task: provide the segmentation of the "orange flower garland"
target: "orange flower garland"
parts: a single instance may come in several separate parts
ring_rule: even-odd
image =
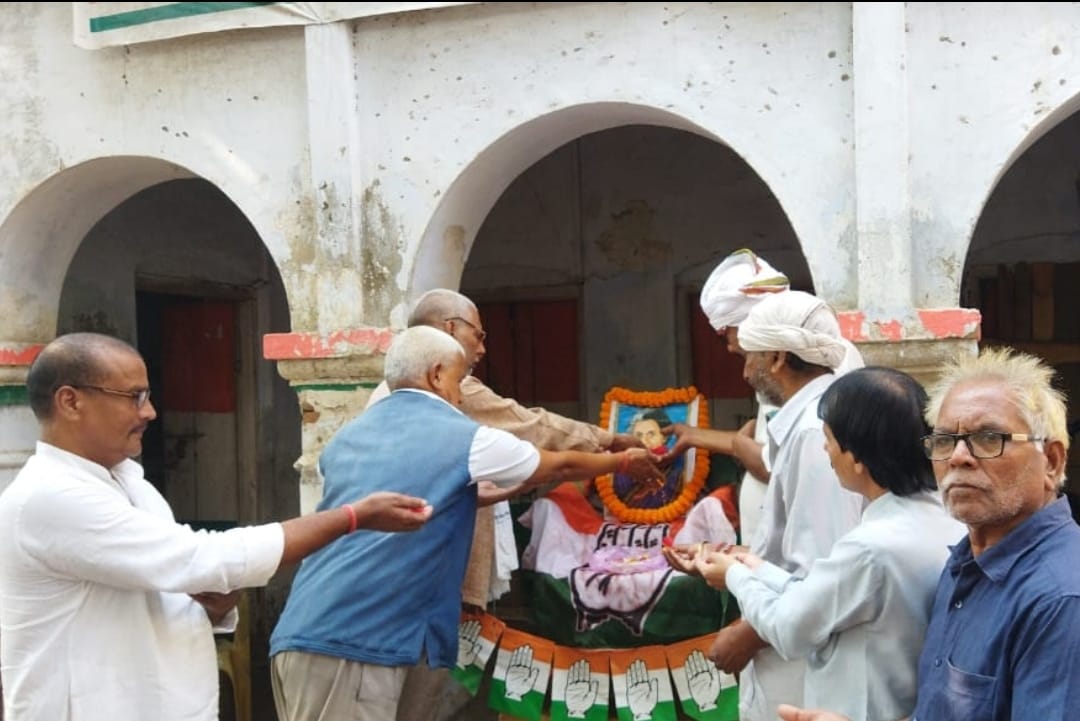
[[[648,524],[653,525],[673,521],[685,515],[697,500],[709,471],[708,453],[702,449],[696,449],[693,473],[689,481],[684,484],[680,493],[666,505],[653,509],[634,508],[622,501],[614,491],[614,475],[608,474],[595,479],[595,487],[606,508],[622,523]],[[624,388],[614,387],[606,394],[602,404],[599,427],[611,429],[611,407],[614,402],[643,407],[659,407],[698,400],[698,415],[696,425],[700,427],[708,427],[708,413],[706,399],[699,394],[695,386],[680,389],[669,388],[659,392],[635,392]]]

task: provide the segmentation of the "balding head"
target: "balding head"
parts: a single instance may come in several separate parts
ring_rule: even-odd
[[[104,361],[109,355],[118,353],[139,356],[138,351],[124,341],[98,333],[73,333],[60,336],[45,346],[30,366],[26,382],[31,409],[39,420],[47,420],[52,416],[54,396],[61,386],[79,386],[100,384],[109,371],[104,366]]]
[[[441,330],[451,335],[464,348],[468,369],[472,369],[486,353],[484,342],[486,335],[478,310],[473,302],[465,296],[455,291],[441,288],[431,290],[425,293],[418,299],[408,320],[409,327],[428,326]]]
[[[408,328],[423,325],[440,328],[447,319],[458,317],[468,317],[468,314],[477,312],[475,305],[469,298],[453,290],[439,288],[427,291],[417,301],[407,321]]]

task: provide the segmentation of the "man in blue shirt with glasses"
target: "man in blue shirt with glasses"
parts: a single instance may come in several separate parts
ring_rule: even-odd
[[[1035,358],[1006,349],[991,349],[949,367],[932,390],[927,416],[935,430],[924,438],[924,450],[932,461],[948,512],[968,525],[969,535],[954,547],[940,579],[919,665],[918,701],[913,718],[919,721],[1005,721],[1027,719],[1058,721],[1075,718],[1080,701],[1080,529],[1073,521],[1067,500],[1061,496],[1069,440],[1063,396],[1050,385],[1054,370]],[[781,707],[779,716],[786,721],[836,721],[836,714]]]

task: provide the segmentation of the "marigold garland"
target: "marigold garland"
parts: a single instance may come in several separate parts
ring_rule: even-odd
[[[629,506],[619,498],[614,489],[614,474],[608,474],[595,479],[595,487],[606,508],[622,523],[648,524],[652,525],[670,522],[684,516],[697,500],[709,471],[708,452],[702,449],[696,449],[693,473],[689,481],[685,483],[679,495],[667,504],[656,509],[640,509]],[[600,427],[610,429],[611,407],[613,402],[642,407],[659,407],[698,400],[697,427],[708,428],[708,412],[706,399],[699,394],[695,386],[677,389],[670,388],[657,392],[637,392],[618,387],[611,388],[604,397],[600,414]]]

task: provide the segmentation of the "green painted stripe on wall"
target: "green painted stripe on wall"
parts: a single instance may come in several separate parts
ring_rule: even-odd
[[[213,13],[276,4],[272,2],[180,2],[154,7],[90,18],[90,33],[106,32],[112,30],[160,21]]]
[[[364,382],[356,383],[338,383],[316,384],[305,384],[293,386],[295,391],[351,391],[360,388],[371,390],[377,387],[378,383]]]
[[[28,392],[26,385],[0,385],[0,406],[25,405],[29,405]]]

